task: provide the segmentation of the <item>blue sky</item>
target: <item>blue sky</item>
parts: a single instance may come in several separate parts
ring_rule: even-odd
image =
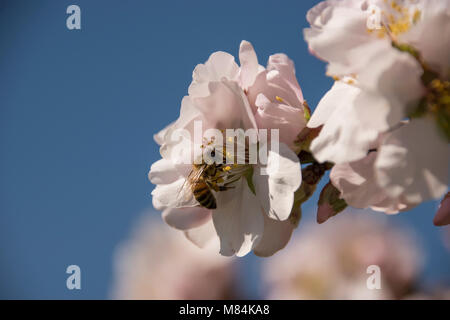
[[[308,102],[313,108],[333,83],[324,75],[325,65],[309,54],[302,36],[306,11],[319,1],[212,1],[208,0],[176,1],[62,1],[4,1],[0,5],[0,177],[0,298],[55,298],[70,299],[107,297],[112,278],[112,256],[116,245],[127,237],[134,222],[151,204],[150,193],[153,187],[147,180],[147,172],[152,162],[159,158],[158,146],[153,142],[152,135],[177,117],[181,98],[186,95],[194,65],[204,62],[213,51],[224,50],[236,56],[240,40],[245,39],[252,42],[263,65],[271,53],[285,52],[295,61],[298,79]],[[422,239],[429,258],[422,278],[428,282],[443,281],[450,285],[450,258],[440,242],[441,230],[434,227],[431,222],[437,204],[431,201],[412,211],[390,219],[394,223],[411,225]],[[260,259],[250,256],[241,260],[242,269],[249,277],[248,290],[250,295],[257,298],[257,269]],[[66,290],[66,266],[77,263],[82,269],[82,291]],[[66,7],[72,4],[80,5],[82,30],[67,30],[66,25]],[[312,202],[305,212],[312,212],[315,206]],[[305,219],[313,219],[313,214],[305,214]]]

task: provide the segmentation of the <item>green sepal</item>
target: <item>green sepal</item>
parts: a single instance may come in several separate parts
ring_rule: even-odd
[[[245,175],[246,180],[249,188],[254,195],[256,196],[255,185],[254,187],[253,178],[253,174],[254,170],[253,167],[250,167],[250,168]]]

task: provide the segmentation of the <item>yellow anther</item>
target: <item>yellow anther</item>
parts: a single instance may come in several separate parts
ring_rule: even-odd
[[[276,95],[275,99],[280,102],[283,103],[284,103],[284,101],[281,97],[277,96]]]
[[[223,168],[223,171],[227,171],[231,170],[231,167],[229,166],[227,166]]]

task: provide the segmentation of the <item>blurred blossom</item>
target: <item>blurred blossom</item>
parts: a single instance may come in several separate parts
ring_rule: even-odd
[[[383,216],[373,216],[366,213],[356,213],[346,211],[324,225],[306,224],[303,229],[287,248],[270,260],[264,261],[263,274],[267,294],[266,298],[273,299],[396,299],[404,297],[414,289],[414,283],[420,269],[422,257],[412,235],[405,231],[387,225]],[[367,280],[371,274],[366,273],[367,267],[371,265],[378,265],[381,270],[381,289],[368,289],[366,285]]]
[[[445,226],[445,227],[441,229],[441,236],[443,244],[448,251],[450,252],[450,226]]]
[[[120,245],[117,250],[114,263],[115,275],[112,296],[115,299],[225,299],[236,298],[233,279],[235,269],[233,259],[220,256],[217,252],[218,243],[212,244],[206,248],[200,249],[191,243],[187,243],[182,233],[167,226],[157,218],[147,214],[139,221],[130,238]]]
[[[450,300],[450,289],[448,288],[438,288],[429,293],[425,293],[419,292],[421,293],[415,293],[406,297],[405,299],[412,300]]]

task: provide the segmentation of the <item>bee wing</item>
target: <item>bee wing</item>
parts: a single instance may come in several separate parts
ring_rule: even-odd
[[[192,181],[198,179],[201,175],[201,171],[199,170],[196,171],[192,170],[181,186],[176,197],[176,207],[189,207],[198,206],[199,204],[197,200],[195,198],[192,191],[190,181]]]

